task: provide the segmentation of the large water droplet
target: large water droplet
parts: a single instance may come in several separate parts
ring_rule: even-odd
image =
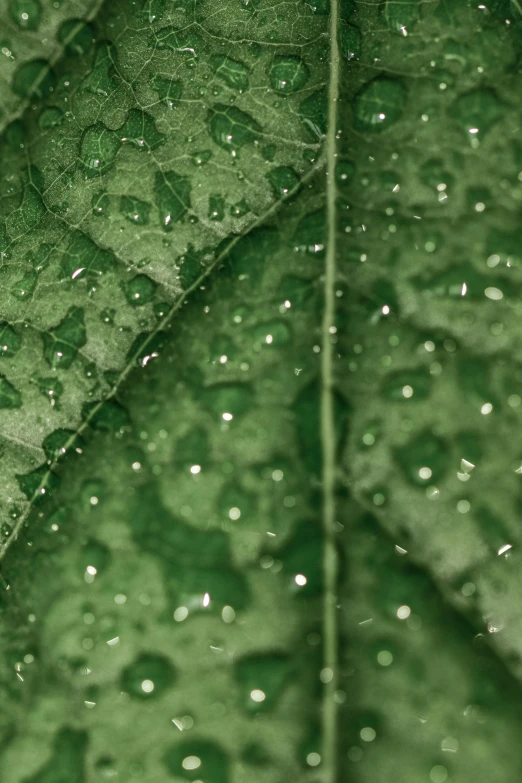
[[[397,122],[401,116],[405,100],[405,91],[403,86],[399,81],[383,77],[378,77],[367,84],[356,94],[354,102],[354,124],[357,129],[363,131],[378,132],[386,129]]]
[[[162,695],[175,681],[175,672],[172,663],[164,656],[151,653],[144,653],[123,671],[121,682],[122,689],[134,697],[142,699],[155,698]]]

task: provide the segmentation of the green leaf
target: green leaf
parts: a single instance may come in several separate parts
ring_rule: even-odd
[[[146,0],[54,8],[33,0],[10,0],[0,12],[7,34],[0,71],[2,103],[0,398],[0,603],[1,779],[9,783],[94,783],[100,779],[231,782],[448,781],[517,780],[521,639],[518,613],[519,409],[520,148],[519,59],[522,13],[516,2],[302,2],[274,6],[265,0],[186,3]]]

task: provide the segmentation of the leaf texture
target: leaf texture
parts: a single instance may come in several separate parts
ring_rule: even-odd
[[[92,783],[102,780],[304,783],[517,780],[520,670],[517,546],[520,456],[514,435],[521,400],[518,391],[519,44],[521,17],[517,3],[468,1],[303,3],[118,1],[90,9],[52,14],[53,31],[77,14],[88,21],[57,56],[60,33],[42,56],[54,59],[35,89],[14,73],[9,87],[27,104],[6,101],[10,123],[3,135],[0,429],[2,444],[2,559],[0,777],[8,783]]]

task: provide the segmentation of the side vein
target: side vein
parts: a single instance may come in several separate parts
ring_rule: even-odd
[[[323,569],[323,663],[322,680],[324,684],[322,707],[322,783],[337,783],[337,708],[335,697],[338,679],[338,656],[337,599],[338,561],[335,537],[335,453],[336,449],[334,411],[333,376],[333,360],[334,352],[331,329],[334,325],[335,318],[336,240],[336,185],[335,176],[340,72],[340,56],[337,36],[339,17],[339,0],[330,0],[330,75],[328,97],[328,120],[326,142],[326,204],[327,226],[324,290],[324,306],[322,324],[321,394],[320,409],[320,433],[322,452],[322,519],[324,540]]]
[[[139,356],[152,342],[158,333],[167,328],[175,315],[180,309],[189,296],[201,286],[205,280],[226,258],[235,245],[255,228],[261,225],[277,212],[283,202],[291,197],[324,166],[325,161],[321,157],[314,166],[304,175],[299,183],[285,195],[284,199],[277,200],[252,222],[242,234],[232,235],[229,241],[220,253],[216,254],[213,260],[192,284],[176,298],[168,311],[136,351],[129,359],[111,388],[107,392],[93,407],[62,448],[66,452],[74,445],[76,438],[88,429],[93,419],[105,403],[114,398],[117,394],[122,384],[129,375],[137,366]],[[18,537],[29,516],[31,510],[37,500],[46,494],[46,486],[51,474],[57,465],[57,460],[50,464],[39,485],[36,489],[26,508],[16,521],[9,537],[0,542],[0,562],[4,558],[6,553]]]

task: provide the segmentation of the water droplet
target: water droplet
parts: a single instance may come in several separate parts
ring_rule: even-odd
[[[171,26],[161,29],[153,34],[152,45],[159,50],[166,49],[176,52],[183,53],[192,57],[195,57],[201,44],[201,37],[189,27],[178,28]]]
[[[210,64],[216,75],[224,81],[230,88],[245,91],[249,88],[248,69],[242,62],[232,59],[225,55],[213,55],[210,59]]]
[[[397,122],[401,116],[405,99],[405,89],[399,81],[382,77],[377,78],[363,86],[356,96],[354,102],[354,124],[357,130],[374,132],[384,130]]]
[[[291,669],[289,660],[284,655],[271,655],[257,656],[241,658],[235,665],[235,672],[243,697],[243,704],[247,711],[268,710],[274,706],[281,694],[289,676]]]
[[[115,132],[107,128],[101,123],[97,123],[86,128],[83,134],[80,147],[80,160],[86,170],[88,176],[104,175],[110,168],[114,162],[118,151],[121,145],[121,141]]]
[[[151,205],[146,202],[141,200],[133,196],[122,195],[120,199],[120,213],[129,221],[137,225],[147,225],[149,222],[149,216]]]
[[[299,91],[303,89],[308,81],[310,74],[308,66],[299,57],[291,55],[276,55],[269,67],[269,79],[272,89],[283,95],[291,94]]]
[[[22,407],[22,396],[19,390],[3,376],[0,376],[0,409],[16,409]]]
[[[84,312],[83,308],[72,307],[58,326],[43,335],[44,349],[44,356],[49,365],[53,368],[59,368],[68,369],[76,357],[79,349],[86,344],[86,330],[84,322]]]
[[[58,31],[58,40],[64,45],[66,53],[70,55],[84,56],[89,53],[92,48],[95,38],[94,30],[92,25],[79,19],[71,19],[62,23]]]
[[[422,485],[426,479],[423,473],[421,476],[421,470],[427,469],[431,470],[431,478],[435,481],[439,481],[446,472],[448,459],[447,448],[443,441],[428,431],[424,431],[417,436],[404,447],[396,451],[396,458],[408,478],[413,484]]]
[[[281,197],[286,197],[290,192],[295,192],[300,181],[299,177],[295,171],[290,167],[280,166],[271,170],[266,176],[276,196]]]
[[[12,81],[12,88],[15,93],[24,98],[41,98],[52,90],[56,83],[56,78],[54,72],[47,61],[42,59],[35,59],[20,65],[14,73]]]
[[[361,53],[362,41],[362,34],[360,29],[353,25],[345,23],[341,23],[339,30],[339,48],[342,55],[348,60],[358,59]]]
[[[170,660],[163,656],[150,653],[144,653],[123,671],[121,682],[122,690],[137,698],[146,699],[160,696],[171,687],[175,679],[174,668]]]
[[[169,171],[167,172],[158,172],[155,177],[155,189],[156,199],[160,215],[161,224],[164,229],[170,231],[175,223],[182,218],[190,207],[190,197],[191,187],[189,179],[176,173],[175,171]]]
[[[217,745],[211,742],[203,740],[195,740],[176,743],[165,755],[165,763],[170,773],[177,778],[190,781],[204,781],[204,783],[230,783],[229,773],[230,763],[224,751]]]
[[[489,88],[481,88],[460,96],[452,106],[450,113],[461,125],[468,135],[472,138],[477,135],[483,136],[504,116],[505,108],[499,100],[495,92]]]
[[[220,195],[210,195],[209,198],[208,216],[210,220],[217,221],[219,222],[223,220],[225,215],[225,199]]]
[[[43,110],[39,116],[38,123],[41,130],[45,131],[57,126],[64,120],[64,113],[57,107],[48,107]]]
[[[255,119],[235,106],[227,106],[223,104],[215,104],[211,109],[209,115],[209,123],[210,133],[216,144],[229,151],[235,156],[240,148],[257,140],[262,129]]]

